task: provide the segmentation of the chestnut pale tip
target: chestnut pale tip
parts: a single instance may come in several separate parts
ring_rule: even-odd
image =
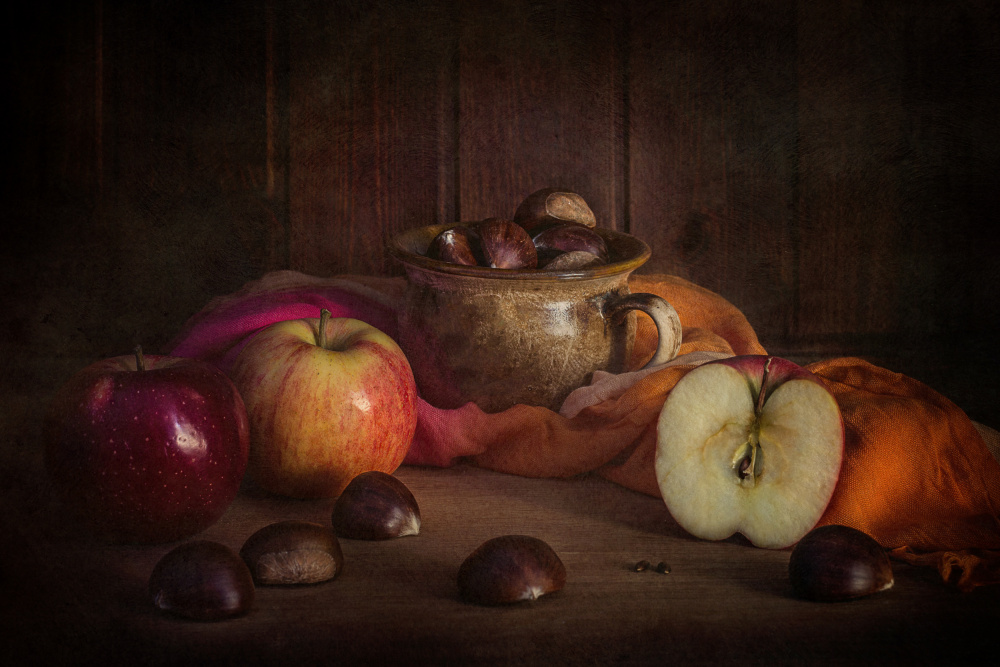
[[[487,540],[471,553],[460,566],[457,579],[460,594],[463,600],[474,604],[490,606],[503,605],[534,600],[562,589],[566,581],[566,570],[558,556],[547,543],[537,538],[524,535],[505,535]]]
[[[335,502],[331,517],[333,527],[338,536],[348,539],[371,540],[383,540],[420,534],[421,521],[419,507],[412,493],[405,484],[391,474],[379,471],[368,471],[354,477]]]
[[[868,534],[857,529],[841,525],[825,525],[812,530],[794,546],[789,559],[789,575],[792,586],[799,597],[816,601],[843,601],[864,597],[887,590],[894,585],[894,577],[888,555],[883,547]]]

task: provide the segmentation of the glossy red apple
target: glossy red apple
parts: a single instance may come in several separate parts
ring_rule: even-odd
[[[64,500],[99,534],[116,542],[165,543],[198,533],[218,520],[235,498],[247,466],[249,441],[247,417],[243,401],[229,378],[214,366],[194,359],[149,355],[144,357],[138,348],[135,354],[98,361],[78,372],[59,390],[53,400],[46,425],[46,468]]]
[[[299,498],[336,497],[359,473],[374,470],[392,474],[405,458],[416,429],[417,390],[410,365],[396,341],[375,327],[352,318],[333,318],[324,309],[320,317],[277,322],[255,335],[238,355],[230,374],[246,403],[251,429],[250,476],[265,490],[280,495]]]
[[[819,378],[791,361],[771,356],[747,355],[714,361],[695,368],[679,380],[666,399],[659,418],[655,466],[659,489],[671,514],[683,528],[696,537],[713,540],[725,539],[739,531],[756,546],[781,549],[795,543],[817,524],[829,502],[838,482],[844,447],[844,430],[838,403]]]

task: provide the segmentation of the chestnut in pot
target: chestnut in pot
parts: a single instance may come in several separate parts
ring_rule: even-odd
[[[511,221],[500,218],[488,218],[473,226],[480,239],[480,247],[484,265],[492,268],[511,269],[532,269],[537,267],[537,252],[531,237],[522,227]]]
[[[526,229],[530,231],[540,224],[552,222],[573,222],[589,227],[596,227],[596,217],[582,196],[574,192],[556,188],[544,188],[534,192],[524,199],[517,208],[514,215],[514,221]]]
[[[457,225],[441,232],[431,241],[426,254],[430,258],[455,264],[473,266],[483,264],[479,236],[472,228],[465,225]]]
[[[570,251],[556,254],[545,262],[541,267],[546,270],[555,271],[586,269],[605,264],[606,262],[596,255],[590,252],[584,251]],[[539,255],[540,263],[542,260],[542,254]]]
[[[556,223],[541,225],[536,228],[532,236],[532,241],[539,256],[556,255],[563,253],[579,251],[587,252],[598,257],[603,262],[608,262],[608,251],[605,241],[597,232],[590,228],[576,223]]]

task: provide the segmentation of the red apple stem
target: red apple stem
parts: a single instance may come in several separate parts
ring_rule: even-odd
[[[137,371],[145,371],[145,365],[144,358],[141,345],[136,345],[134,351],[136,362],[136,367]]]
[[[317,344],[320,348],[327,349],[327,337],[326,332],[327,324],[331,316],[329,309],[321,309],[319,324],[319,328],[317,336]]]
[[[761,382],[760,390],[757,398],[756,409],[756,416],[759,417],[762,411],[766,398],[766,391],[770,367],[773,357],[768,356],[766,361]]]

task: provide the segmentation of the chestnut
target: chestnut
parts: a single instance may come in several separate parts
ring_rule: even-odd
[[[419,534],[421,522],[420,511],[414,496],[405,484],[392,475],[381,471],[369,471],[358,475],[352,479],[335,502],[332,514],[333,529],[341,538],[365,540],[383,540]]]
[[[571,251],[555,254],[552,258],[545,262],[542,268],[552,271],[570,270],[591,268],[607,263],[598,256],[592,253],[585,251]]]
[[[148,582],[148,592],[156,608],[164,612],[199,621],[213,621],[242,615],[249,611],[254,601],[255,589],[250,572],[243,560],[227,546],[207,540],[198,540],[179,545],[163,556],[154,567]]]
[[[514,221],[529,231],[540,224],[548,222],[573,222],[589,227],[596,227],[596,217],[582,196],[574,192],[556,188],[545,188],[534,192],[524,199],[517,208],[514,215]]]
[[[426,253],[429,258],[456,264],[473,266],[482,264],[479,236],[475,231],[466,225],[457,225],[439,233],[431,242]]]
[[[826,525],[811,530],[793,547],[789,561],[789,577],[796,594],[803,598],[816,601],[843,601],[867,596],[891,588],[895,580],[886,550],[866,533],[857,529],[841,525]]]
[[[608,251],[605,241],[597,232],[590,228],[576,223],[555,223],[538,226],[533,232],[532,241],[538,254],[543,255],[549,253],[561,253],[577,251],[585,251],[597,256],[603,262],[608,261]]]
[[[537,267],[537,252],[531,237],[522,227],[511,221],[500,218],[489,218],[477,223],[473,228],[479,236],[483,265],[493,268],[510,269],[533,269]]]
[[[556,592],[564,587],[566,580],[566,570],[555,551],[541,539],[525,535],[505,535],[487,540],[472,552],[460,566],[457,579],[460,595],[464,601],[479,605],[492,606],[534,600],[544,595]]]
[[[287,520],[270,524],[258,530],[247,539],[240,551],[240,556],[247,565],[254,580],[259,585],[291,585],[314,584],[334,579],[343,568],[343,555],[338,539],[332,528],[308,521]]]

